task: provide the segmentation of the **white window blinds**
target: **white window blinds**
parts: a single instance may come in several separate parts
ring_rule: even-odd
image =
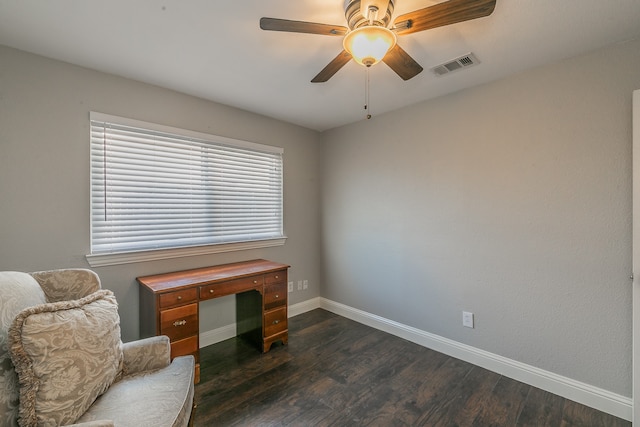
[[[196,246],[283,238],[282,180],[283,170],[282,149],[140,122],[91,112],[91,242],[92,254],[103,254]]]

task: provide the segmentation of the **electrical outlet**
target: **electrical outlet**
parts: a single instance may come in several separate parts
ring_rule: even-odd
[[[288,291],[289,293],[293,292],[293,288],[294,282],[292,281],[290,282],[288,282]]]
[[[297,284],[297,288],[298,290],[302,290],[303,288],[303,282],[302,280],[298,280]]]
[[[473,313],[469,312],[463,311],[463,326],[466,327],[470,328],[474,328],[474,317]]]
[[[308,289],[308,280],[303,280],[303,288],[304,290]]]

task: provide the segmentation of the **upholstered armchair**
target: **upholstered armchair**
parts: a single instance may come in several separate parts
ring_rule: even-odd
[[[88,426],[188,426],[192,415],[194,388],[194,360],[191,355],[170,359],[170,345],[167,337],[154,337],[123,344],[120,340],[120,324],[115,297],[111,291],[102,289],[97,275],[90,270],[68,269],[32,273],[0,272],[0,426],[71,425]]]

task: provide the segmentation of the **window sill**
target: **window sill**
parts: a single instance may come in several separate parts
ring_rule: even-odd
[[[156,250],[105,254],[94,254],[86,255],[86,259],[91,267],[98,267],[142,262],[185,257],[211,254],[245,250],[279,246],[285,245],[286,237],[281,238],[265,240],[223,244],[193,247]]]

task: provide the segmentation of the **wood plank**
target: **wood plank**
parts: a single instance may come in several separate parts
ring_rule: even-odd
[[[526,427],[543,427],[547,426],[552,427],[561,425],[563,408],[565,399],[561,397],[545,391],[538,388],[532,387],[529,392],[525,404],[517,422],[517,426]]]
[[[629,426],[632,424],[613,416],[596,410],[569,400],[565,398],[565,404],[563,408],[563,413],[561,427],[578,426],[601,427],[616,427]]]
[[[490,394],[485,402],[483,402],[481,411],[472,424],[474,426],[508,426],[515,425],[523,407],[531,386],[506,377],[501,377]]]

